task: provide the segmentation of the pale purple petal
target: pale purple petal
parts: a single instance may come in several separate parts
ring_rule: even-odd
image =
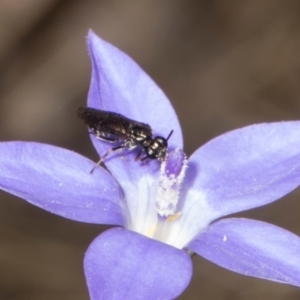
[[[190,257],[185,252],[133,232],[120,228],[114,228],[106,231],[96,238],[89,247],[86,254],[84,262],[85,273],[91,300],[108,299],[152,300],[157,299],[166,300],[176,298],[182,293],[189,283],[192,275],[192,265]]]
[[[300,238],[288,231],[270,224],[258,221],[246,219],[224,219],[211,225],[194,240],[188,246],[189,249],[220,266],[244,275],[252,276],[269,280],[293,285],[300,286]]]
[[[44,144],[29,142],[4,142],[0,144],[0,188],[46,210],[69,219],[91,223],[122,225],[124,224],[124,218],[123,197],[119,186],[115,180],[108,172],[101,168],[97,168],[92,175],[90,171],[94,165],[93,162],[74,152],[53,146]]]
[[[228,214],[264,205],[280,198],[295,189],[300,184],[300,121],[292,122],[283,122],[253,125],[226,133],[210,141],[195,152],[190,158],[188,170],[183,190],[187,200],[185,210],[193,209],[196,216],[200,216],[204,206],[209,210],[214,212],[214,218]]]
[[[180,126],[175,111],[167,98],[161,90],[153,81],[131,58],[121,51],[110,44],[101,39],[90,30],[88,37],[88,45],[92,62],[92,75],[88,99],[88,106],[100,109],[119,113],[131,119],[148,124],[153,128],[154,136],[162,136],[166,138],[169,134],[171,130],[175,130],[169,141],[170,148],[182,147],[182,135]],[[135,162],[134,159],[137,155],[138,149],[131,151],[123,151],[122,155],[115,153],[110,155],[106,160],[106,164],[113,175],[124,187],[123,181],[128,181],[132,183],[139,180],[142,176],[151,170],[154,172],[159,170],[159,162],[147,160],[146,165],[139,162]],[[109,143],[101,142],[92,135],[92,140],[100,156],[114,146]]]

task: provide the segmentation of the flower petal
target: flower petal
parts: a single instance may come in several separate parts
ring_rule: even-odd
[[[169,141],[170,147],[182,147],[182,135],[180,126],[175,112],[169,101],[162,91],[153,81],[131,58],[121,51],[98,37],[96,34],[90,31],[88,37],[88,44],[92,62],[92,75],[88,99],[88,106],[100,109],[119,113],[131,119],[148,124],[153,128],[155,136],[167,137],[172,129],[175,131]],[[149,173],[149,168],[157,172],[159,168],[159,163],[155,161],[148,161],[143,166],[141,162],[135,162],[134,159],[137,155],[139,150],[124,150],[121,159],[117,153],[109,155],[105,162],[112,174],[121,184],[125,180],[132,183],[138,181],[144,174]],[[94,145],[101,157],[109,150],[114,145],[112,144],[97,140],[94,136],[91,136]]]
[[[124,221],[123,197],[120,188],[116,182],[108,172],[101,168],[97,168],[93,174],[89,173],[94,164],[89,160],[71,151],[49,145],[30,142],[2,142],[0,145],[0,188],[46,210],[69,219],[91,223],[123,225]]]
[[[293,285],[300,286],[300,238],[292,233],[279,227],[266,223],[258,221],[246,219],[224,219],[211,225],[194,240],[190,244],[188,248],[207,259],[215,263],[220,266],[241,274]]]
[[[128,299],[132,300],[139,299],[143,300],[164,299],[174,299],[182,293],[189,283],[192,275],[192,265],[190,257],[185,252],[133,232],[120,228],[113,228],[106,231],[96,238],[89,247],[86,254],[84,262],[84,266],[87,283],[92,300],[107,299]]]
[[[208,206],[210,210],[214,211],[215,218],[228,214],[264,205],[276,200],[295,189],[300,183],[300,121],[292,122],[283,122],[253,125],[226,133],[210,141],[195,152],[191,157],[184,188],[186,196],[185,210],[193,210],[196,215],[200,216],[204,206]]]

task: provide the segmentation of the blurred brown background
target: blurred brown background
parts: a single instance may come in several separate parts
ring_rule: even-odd
[[[143,0],[100,0],[96,1],[28,0],[0,0],[0,140],[29,140],[53,144],[74,150],[95,160],[98,158],[90,143],[85,127],[76,117],[77,106],[85,104],[90,75],[90,64],[85,45],[85,36],[89,28],[129,54],[147,71],[169,96],[180,118],[185,138],[185,150],[189,154],[206,141],[226,131],[254,123],[300,119],[300,1],[294,0],[285,1],[263,0],[242,1],[168,0],[163,1]],[[104,227],[74,222],[52,215],[11,196],[1,192],[0,211],[0,300],[83,300],[88,299],[82,268],[82,260],[85,250],[91,241]],[[231,299],[284,299],[291,300],[300,298],[299,288],[241,276],[220,268],[199,257],[195,257],[193,282],[179,299]],[[300,194],[298,190],[274,204],[239,215],[274,223],[300,235]]]

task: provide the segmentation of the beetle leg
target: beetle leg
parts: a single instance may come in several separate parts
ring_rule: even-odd
[[[104,161],[109,154],[120,149],[126,148],[124,144],[121,145],[116,147],[114,147],[110,149],[101,157],[100,158],[100,159],[93,168],[90,172],[91,175],[95,169],[103,162],[104,162]]]
[[[150,157],[148,156],[146,156],[141,159],[139,160],[143,161],[147,159],[148,158]]]
[[[136,162],[140,160],[141,158],[141,156],[143,152],[143,150],[140,150],[135,159]]]

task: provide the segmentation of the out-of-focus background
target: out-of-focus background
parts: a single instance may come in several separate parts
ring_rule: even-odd
[[[76,117],[76,107],[85,104],[90,75],[90,64],[84,40],[89,28],[133,57],[159,85],[169,97],[177,112],[183,128],[186,152],[190,154],[198,147],[212,138],[229,130],[255,123],[300,119],[300,2],[296,0],[283,1],[261,0],[244,1],[172,0],[159,1],[143,0],[62,1],[58,0],[0,0],[0,140],[22,140],[43,142],[74,150],[96,161],[98,158],[90,143],[86,128]],[[1,191],[0,194],[0,300],[88,300],[82,267],[83,255],[91,240],[99,234],[104,227],[70,221],[43,211]],[[194,275],[190,286],[179,299],[221,299],[254,299],[291,300],[300,298],[300,290],[294,287],[243,276],[222,269],[199,257],[194,257]],[[297,190],[280,201],[239,215],[273,223],[300,235],[300,191]]]

